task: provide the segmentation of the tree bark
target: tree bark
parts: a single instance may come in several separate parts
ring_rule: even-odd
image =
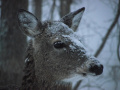
[[[22,34],[22,33],[19,28],[17,24],[17,17],[16,19],[18,9],[23,8],[23,9],[27,9],[28,7],[28,1],[26,0],[2,0],[1,11],[1,18],[0,35],[0,86],[9,86],[10,84],[15,85],[20,85],[21,83],[23,71],[24,63],[24,55],[26,47],[27,42],[26,41],[26,36]]]
[[[35,17],[36,15],[38,19],[41,20],[42,14],[42,0],[35,0],[33,1],[34,3],[35,12],[34,10],[35,13]]]
[[[50,16],[50,21],[53,21],[54,10],[56,5],[56,0],[53,0],[53,2],[50,12],[51,13]]]
[[[108,31],[103,39],[103,40],[100,46],[96,52],[94,56],[97,57],[100,53],[104,47],[107,40],[110,34],[118,21],[120,14],[120,0],[119,1],[118,8],[115,18],[113,22],[109,28]]]
[[[62,17],[70,12],[70,6],[72,2],[72,0],[60,0],[60,10],[59,14],[60,12],[60,17]]]

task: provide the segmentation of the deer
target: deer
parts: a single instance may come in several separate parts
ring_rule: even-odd
[[[23,81],[21,86],[21,90],[75,90],[75,87],[77,83],[81,80],[81,76],[86,77],[84,76],[90,75],[94,76],[101,75],[103,71],[103,66],[93,55],[89,55],[85,46],[78,37],[78,35],[74,32],[76,32],[82,17],[85,10],[85,8],[84,7],[69,13],[61,18],[60,20],[56,21],[48,21],[50,20],[42,21],[38,20],[37,17],[30,12],[26,11],[27,10],[21,9],[19,10],[17,15],[19,26],[24,34],[32,38],[30,40],[28,45],[27,52],[25,60],[25,65]]]

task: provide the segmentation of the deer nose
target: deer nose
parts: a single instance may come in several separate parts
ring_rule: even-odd
[[[89,71],[92,73],[96,73],[94,74],[98,75],[102,74],[103,70],[103,65],[91,65],[91,68],[90,66]]]

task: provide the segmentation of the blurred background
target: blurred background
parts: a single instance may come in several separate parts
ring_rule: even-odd
[[[77,33],[80,37],[83,43],[91,54],[95,55],[104,66],[104,71],[102,75],[95,77],[85,77],[78,89],[79,90],[120,90],[120,0],[0,0],[0,87],[5,87],[20,86],[23,74],[24,62],[25,51],[26,51],[28,37],[24,35],[23,35],[18,26],[16,15],[18,10],[22,8],[31,12],[36,16],[42,21],[47,20],[59,20],[61,17],[70,12],[78,9],[82,7],[85,7],[85,11],[80,24],[78,28]]]

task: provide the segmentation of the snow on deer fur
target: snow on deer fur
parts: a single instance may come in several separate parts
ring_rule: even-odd
[[[25,68],[24,70],[25,74],[23,78],[23,82],[21,88],[21,90],[74,90],[78,81],[81,80],[81,75],[85,76],[89,74],[94,75],[98,75],[102,74],[103,70],[103,65],[93,56],[91,56],[87,55],[87,51],[86,49],[80,40],[76,37],[75,33],[78,26],[82,17],[85,8],[81,8],[64,16],[58,21],[46,21],[42,22],[37,19],[33,14],[23,9],[19,10],[18,15],[18,19],[19,25],[24,34],[32,38],[28,46],[26,59],[25,60]]]

